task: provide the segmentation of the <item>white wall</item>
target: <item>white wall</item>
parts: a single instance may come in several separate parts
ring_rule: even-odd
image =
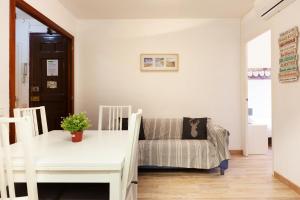
[[[299,132],[300,128],[300,114],[299,110],[300,92],[300,82],[282,84],[278,82],[279,61],[279,51],[278,42],[279,34],[284,31],[295,26],[300,26],[300,20],[299,22],[300,15],[299,11],[300,7],[300,1],[295,1],[294,3],[268,21],[260,20],[256,15],[254,10],[249,13],[242,21],[242,50],[244,51],[246,42],[263,32],[271,28],[272,34],[272,101],[273,99],[272,106],[273,143],[274,151],[274,170],[287,178],[291,181],[300,186],[300,173],[299,169],[300,161],[298,154],[300,150],[300,136]],[[244,76],[246,59],[243,56],[243,67],[242,76]]]
[[[164,19],[146,20],[140,19],[138,20],[88,20],[80,21],[78,34],[79,40],[79,50],[80,68],[78,72],[78,92],[76,110],[82,110],[87,111],[92,120],[95,129],[97,127],[98,113],[98,104],[132,104],[135,110],[142,107],[145,117],[178,117],[189,116],[193,117],[206,116],[210,117],[218,123],[231,131],[230,142],[230,149],[241,149],[240,70],[240,20],[236,19],[219,20],[211,19],[176,19],[172,20]],[[179,72],[140,72],[140,53],[165,53],[174,52],[180,55]]]
[[[271,68],[271,60],[272,62],[271,55],[271,31],[268,31],[256,37],[247,43],[247,62],[248,68]]]
[[[0,28],[1,32],[0,37],[0,86],[0,115],[8,115],[9,109],[9,66],[8,68],[9,62],[9,50],[8,52],[9,46],[9,1],[5,0],[0,0]]]
[[[133,104],[135,108],[142,107],[146,116],[169,117],[196,116],[210,116],[218,123],[229,129],[231,133],[231,149],[240,149],[240,115],[239,100],[240,96],[239,75],[239,59],[240,21],[236,19],[230,20],[133,20],[97,21],[83,21],[79,30],[82,39],[77,42],[77,26],[76,19],[56,0],[49,1],[31,0],[25,0],[31,5],[75,36],[75,111],[88,110],[94,122],[97,118],[97,105],[104,103],[115,104],[113,103]],[[1,45],[0,72],[0,108],[3,108],[4,114],[8,115],[9,108],[8,77],[9,68],[8,63],[9,35],[9,2],[5,0],[0,0],[0,26],[1,30],[0,41]],[[176,52],[180,54],[180,71],[176,73],[140,73],[139,68],[139,54],[146,52]],[[82,67],[78,68],[78,61],[81,61]],[[81,49],[79,54],[77,50],[79,45]],[[91,81],[93,77],[97,81]]]
[[[77,22],[76,18],[72,15],[70,11],[65,8],[58,0],[45,1],[37,0],[25,0],[25,1],[47,17],[75,36],[76,34],[77,26],[76,22]]]
[[[0,112],[2,109],[4,115],[8,116],[9,110],[9,0],[0,0],[0,28],[1,32],[0,37],[0,94]],[[76,36],[76,32],[77,28],[76,19],[70,13],[67,9],[65,9],[59,1],[55,0],[48,1],[32,0],[24,0],[45,15],[52,20],[75,36]],[[75,60],[75,66],[77,66],[77,60]],[[75,80],[77,74],[75,72]],[[75,53],[76,55],[76,48]]]
[[[16,20],[16,101],[16,107],[28,107],[29,105],[29,65],[30,47],[29,41],[30,37],[30,33],[47,33],[47,27],[38,21],[32,18],[24,19],[20,18]],[[27,72],[25,68],[24,69],[24,64],[27,64]],[[23,73],[27,73],[26,77]]]

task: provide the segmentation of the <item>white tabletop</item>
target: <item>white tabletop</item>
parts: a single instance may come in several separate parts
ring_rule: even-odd
[[[82,142],[76,143],[71,142],[71,136],[69,132],[63,131],[52,131],[47,134],[40,135],[33,138],[32,144],[32,148],[37,171],[40,170],[82,170],[96,170],[121,171],[124,163],[126,147],[126,143],[128,135],[128,131],[118,132],[109,132],[111,133],[94,131],[85,131],[83,137],[84,137]],[[21,149],[20,142],[12,145],[11,152],[14,158],[14,165],[15,169],[22,168],[23,164],[22,157],[23,157]]]

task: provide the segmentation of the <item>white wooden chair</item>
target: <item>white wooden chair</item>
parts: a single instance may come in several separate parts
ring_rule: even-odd
[[[31,117],[24,117],[22,118],[0,118],[1,131],[0,134],[0,184],[1,200],[8,200],[6,199],[14,200],[25,199],[34,200],[38,200],[37,184],[36,179],[36,172],[33,164],[33,160],[31,148],[32,130],[31,123]],[[21,128],[22,132],[20,135],[20,140],[22,143],[24,155],[24,171],[25,169],[27,188],[28,196],[16,198],[14,183],[14,171],[12,165],[13,161],[11,156],[10,149],[11,145],[9,143],[9,123],[13,123],[17,125]],[[9,195],[8,196],[7,189],[8,188]]]
[[[130,105],[126,106],[114,106],[100,105],[99,108],[99,117],[98,130],[100,131],[104,130],[113,131],[121,131],[123,127],[122,126],[123,122],[123,118],[129,118],[131,114],[132,107]]]
[[[38,117],[38,112],[40,114],[42,135],[43,134],[48,133],[48,128],[46,114],[45,107],[43,106],[39,107],[25,108],[15,108],[14,111],[14,117],[20,117],[29,116],[32,120],[33,136],[36,136],[40,134],[39,132]],[[18,127],[16,127],[17,139],[18,141],[18,135],[20,131]]]
[[[139,132],[141,121],[142,110],[140,108],[137,113],[133,113],[130,118],[129,123],[129,128],[128,132],[129,136],[128,144],[128,148],[126,152],[125,162],[123,170],[122,185],[122,200],[136,200],[137,198],[137,185],[136,187],[137,181],[137,168],[138,144]]]

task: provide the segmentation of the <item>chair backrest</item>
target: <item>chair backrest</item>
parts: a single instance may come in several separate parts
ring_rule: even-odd
[[[136,164],[137,159],[138,151],[137,153],[138,147],[138,142],[139,132],[141,120],[142,111],[140,108],[137,113],[133,113],[130,117],[129,121],[129,125],[128,134],[129,134],[128,145],[126,153],[124,166],[123,168],[122,189],[122,200],[126,200],[126,195],[128,190],[131,185],[135,175],[137,167],[137,162]]]
[[[14,117],[20,117],[29,116],[32,120],[33,136],[36,136],[40,134],[39,129],[39,125],[38,114],[40,114],[40,118],[42,134],[48,133],[48,128],[46,114],[45,107],[43,106],[39,107],[25,108],[15,108],[14,111]],[[18,140],[18,134],[20,131],[18,127],[16,127],[17,138]]]
[[[98,129],[99,131],[106,130],[111,131],[122,130],[123,123],[123,119],[125,118],[129,119],[130,115],[131,117],[131,112],[132,108],[130,105],[126,106],[114,106],[104,105],[100,105],[99,108],[99,118]]]
[[[33,139],[32,134],[32,123],[30,117],[24,117],[22,118],[0,118],[0,131],[1,129],[0,136],[0,184],[1,200],[7,199],[9,194],[9,199],[16,200],[15,193],[14,180],[13,159],[11,153],[11,146],[9,143],[9,124],[13,123],[17,125],[21,128],[22,132],[20,135],[20,140],[22,144],[24,155],[24,168],[26,176],[27,189],[28,193],[28,199],[33,200],[38,200],[38,196],[37,187],[35,167],[34,168],[31,146],[31,140]],[[8,186],[8,194],[7,191],[6,186]]]

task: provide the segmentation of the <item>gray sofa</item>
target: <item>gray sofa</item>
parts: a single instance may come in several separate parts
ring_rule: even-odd
[[[138,163],[140,167],[160,167],[183,168],[210,169],[220,167],[222,176],[228,167],[228,162],[230,155],[228,148],[229,140],[229,132],[220,126],[213,124],[211,120],[208,120],[207,127],[208,140],[181,140],[182,130],[182,119],[143,119],[145,140],[139,140],[139,159]]]

